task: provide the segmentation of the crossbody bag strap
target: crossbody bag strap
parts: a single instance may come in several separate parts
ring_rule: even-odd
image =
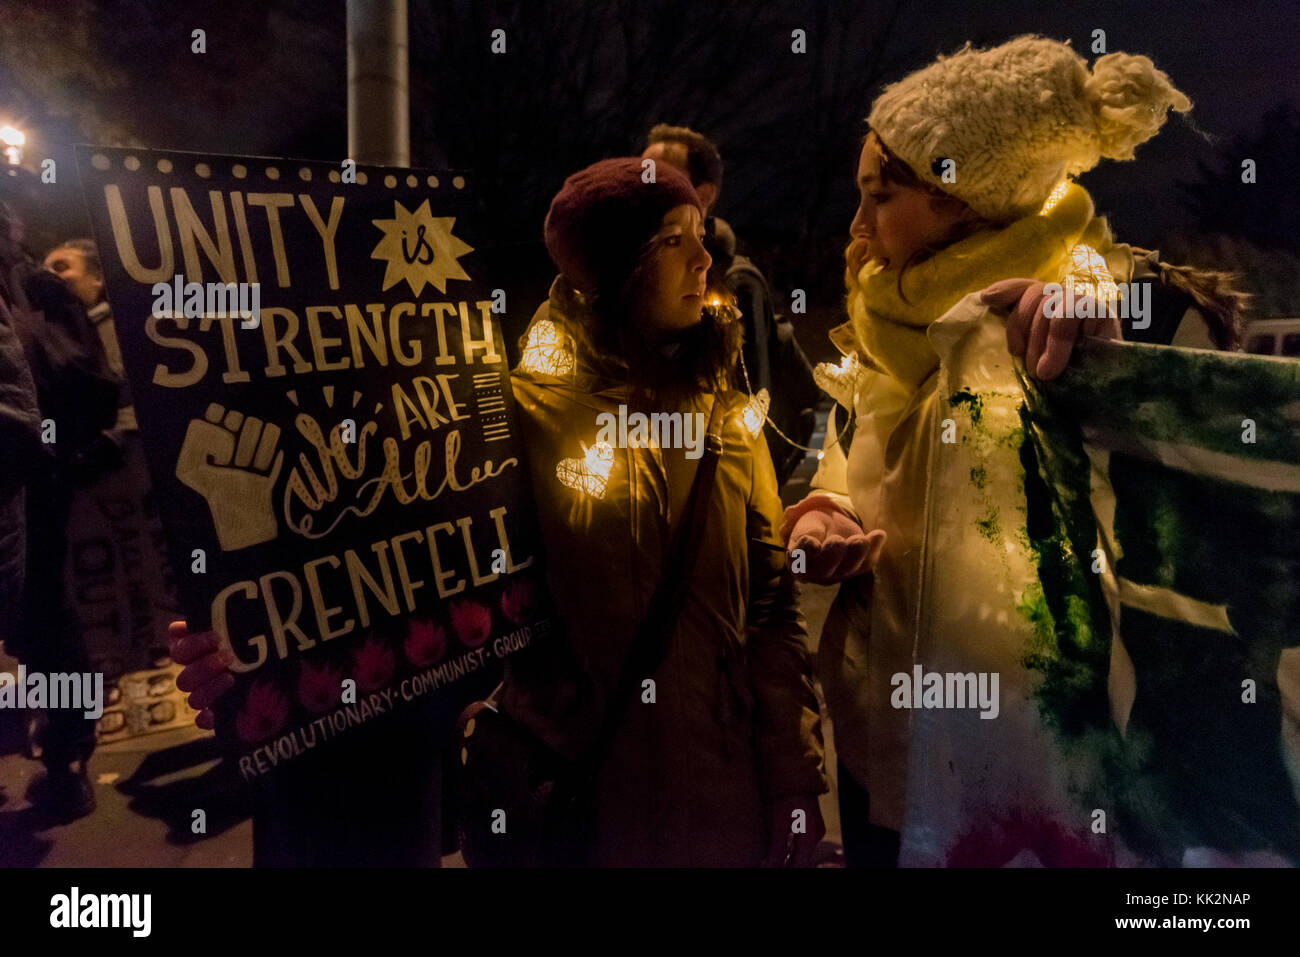
[[[637,628],[599,733],[581,763],[589,774],[594,775],[606,758],[641,681],[655,672],[666,657],[673,635],[673,619],[681,610],[687,586],[697,560],[709,502],[713,495],[718,465],[723,451],[722,434],[724,398],[716,392],[707,428],[703,456],[697,469],[690,495],[665,558],[664,571],[652,597],[648,611]]]

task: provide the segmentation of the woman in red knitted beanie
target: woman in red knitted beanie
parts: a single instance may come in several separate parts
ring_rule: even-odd
[[[647,614],[699,466],[704,425],[718,402],[722,449],[695,560],[684,580],[681,603],[661,619],[670,633],[663,661],[640,681],[597,777],[590,865],[734,866],[808,863],[823,830],[816,796],[826,790],[821,733],[804,628],[778,534],[782,509],[759,415],[726,382],[740,342],[735,321],[703,306],[708,265],[698,198],[685,175],[635,159],[611,159],[571,175],[552,203],[545,225],[546,244],[561,274],[530,325],[513,381],[548,560],[549,587],[566,639],[546,645],[546,664],[521,659],[501,701],[506,712],[559,750],[579,754],[604,718],[637,627]],[[678,432],[650,429],[647,441],[606,426],[638,409],[683,425]]]
[[[631,383],[635,399],[646,405],[679,402],[694,393],[725,388],[740,345],[741,326],[719,310],[702,310],[709,257],[697,240],[703,231],[699,201],[687,177],[671,166],[650,167],[637,158],[603,160],[570,176],[552,202],[544,227],[546,247],[561,274],[555,291],[561,296],[554,309],[589,361]]]

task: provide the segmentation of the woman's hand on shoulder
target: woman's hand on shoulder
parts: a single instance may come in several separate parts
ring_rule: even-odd
[[[1096,317],[1097,309],[1075,310],[1092,313],[1094,318],[1078,318],[1061,312],[1059,316],[1049,316],[1047,308],[1053,297],[1047,292],[1045,283],[1025,278],[1016,278],[998,281],[980,292],[981,302],[993,309],[1007,312],[1006,332],[1008,349],[1012,355],[1024,358],[1027,373],[1044,382],[1058,377],[1066,368],[1077,340],[1083,335],[1119,338],[1119,327],[1113,317]]]

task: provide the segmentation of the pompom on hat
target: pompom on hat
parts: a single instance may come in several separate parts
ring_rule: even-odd
[[[639,251],[656,234],[666,213],[680,205],[702,206],[688,177],[666,163],[656,164],[654,182],[643,181],[643,159],[630,157],[602,160],[569,176],[552,202],[543,227],[546,249],[562,275],[582,293],[619,289],[633,271]]]
[[[1135,147],[1155,135],[1165,121],[1169,109],[1186,113],[1192,104],[1147,57],[1114,52],[1100,57],[1089,71],[1086,61],[1066,44],[1036,36],[1023,36],[986,51],[967,47],[887,87],[873,104],[867,123],[885,145],[923,180],[967,203],[979,216],[1001,223],[1037,212],[1060,181],[1093,168],[1103,158],[1132,159]],[[951,160],[954,182],[944,182],[945,160]]]

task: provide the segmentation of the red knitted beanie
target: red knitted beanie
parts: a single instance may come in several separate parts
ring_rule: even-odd
[[[605,159],[569,176],[552,202],[544,225],[545,244],[553,261],[563,276],[583,293],[619,288],[632,272],[640,249],[656,233],[666,213],[679,205],[701,206],[697,194],[686,175],[666,163],[655,164],[655,182],[643,182],[643,160],[635,157]]]

